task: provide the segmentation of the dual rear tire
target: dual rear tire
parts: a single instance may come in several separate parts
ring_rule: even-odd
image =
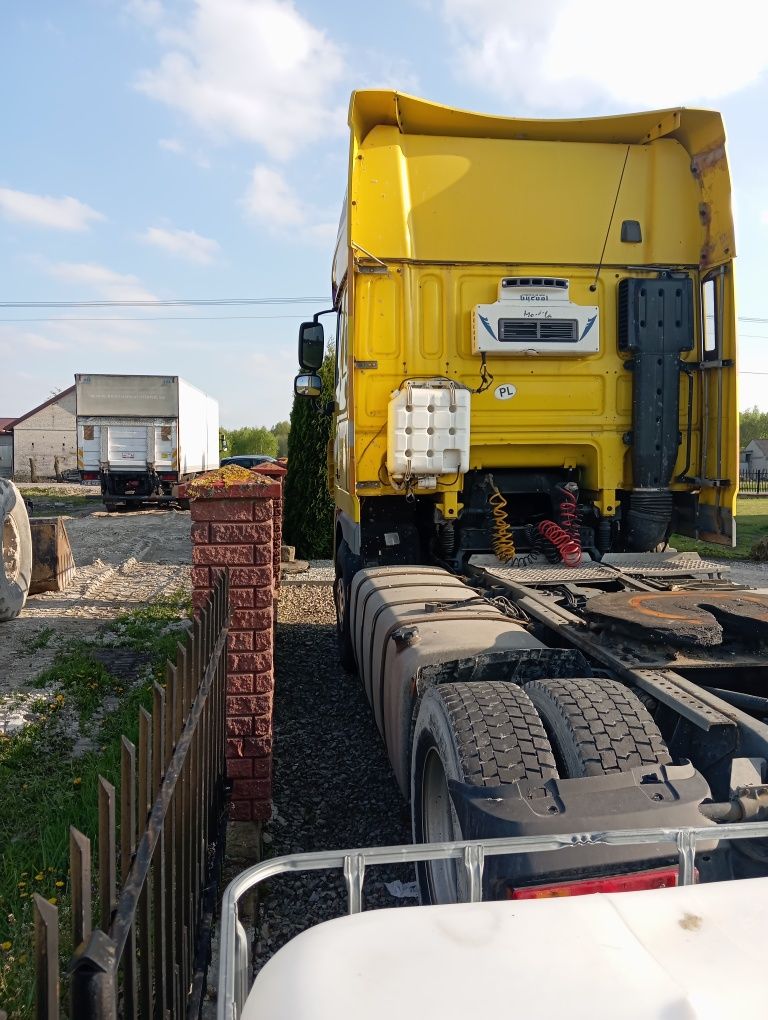
[[[336,628],[339,657],[344,670],[349,673],[355,673],[356,665],[351,629],[350,604],[350,594],[352,578],[359,567],[345,540],[341,540],[338,545],[335,558],[335,577],[333,590],[336,613]]]
[[[620,683],[600,678],[533,681],[523,688],[511,683],[495,681],[438,685],[426,691],[416,721],[413,744],[411,794],[414,843],[455,841],[464,838],[449,790],[449,780],[478,787],[491,787],[528,780],[543,785],[550,779],[579,777],[627,771],[637,766],[671,763],[670,755],[655,723],[638,698]],[[459,902],[467,898],[467,884],[463,865],[455,860],[418,863],[417,876],[422,903]]]

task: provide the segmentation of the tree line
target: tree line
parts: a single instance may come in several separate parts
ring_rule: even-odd
[[[768,411],[762,411],[755,406],[740,413],[739,417],[740,429],[740,448],[744,449],[753,439],[768,439]]]
[[[236,429],[228,429],[220,428],[220,447],[222,456],[233,456],[253,454],[262,454],[273,457],[285,457],[288,453],[288,437],[290,429],[290,422],[281,420],[270,428],[249,426]]]

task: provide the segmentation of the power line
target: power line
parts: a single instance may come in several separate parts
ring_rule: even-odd
[[[136,307],[220,306],[291,304],[318,304],[327,303],[329,299],[325,296],[304,296],[287,298],[227,298],[197,299],[108,300],[98,301],[40,301],[24,302],[0,301],[0,307],[9,308],[71,308]]]

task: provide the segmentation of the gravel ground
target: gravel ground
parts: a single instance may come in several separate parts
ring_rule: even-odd
[[[191,546],[189,513],[170,510],[144,510],[115,514],[98,512],[64,520],[77,567],[74,582],[64,592],[50,592],[29,597],[21,615],[15,620],[0,624],[0,732],[17,729],[26,720],[24,684],[49,667],[64,641],[92,636],[109,620],[160,596],[190,585]]]
[[[350,848],[411,842],[408,810],[395,783],[386,753],[358,678],[346,675],[338,662],[331,586],[314,583],[282,586],[277,633],[273,820],[264,827],[265,856],[276,856],[314,850]],[[254,962],[257,970],[284,942],[311,925],[346,913],[346,894],[339,874],[321,872],[281,877],[270,882],[260,907],[260,922]],[[365,908],[413,905],[416,899],[393,896],[384,883],[413,883],[411,867],[369,868],[364,887]]]
[[[724,566],[730,568],[729,573],[724,575],[735,583],[752,586],[763,591],[768,591],[768,563],[762,563],[746,560],[716,560]]]

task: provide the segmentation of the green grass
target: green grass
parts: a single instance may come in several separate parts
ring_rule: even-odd
[[[32,688],[39,689],[55,687],[59,692],[58,696],[77,712],[78,717],[81,722],[89,721],[107,695],[121,695],[125,690],[125,683],[114,679],[107,671],[103,664],[94,659],[88,644],[71,643],[64,652],[58,656],[54,665],[40,674],[29,684]]]
[[[721,557],[735,559],[749,559],[751,550],[757,541],[768,536],[768,497],[757,497],[753,498],[738,498],[737,503],[737,544],[735,548],[698,542],[693,539],[674,534],[670,539],[670,545],[681,551],[697,551],[703,556]]]
[[[45,627],[36,634],[25,639],[22,643],[22,654],[26,656],[34,655],[35,652],[47,648],[55,634],[54,628]]]
[[[63,974],[72,949],[69,938],[69,825],[74,825],[91,839],[95,858],[99,857],[96,839],[98,830],[97,785],[99,774],[119,788],[121,734],[136,742],[139,707],[151,708],[153,679],[163,680],[165,659],[174,653],[181,632],[174,625],[190,611],[188,596],[179,593],[115,620],[102,636],[102,647],[116,645],[147,652],[150,666],[132,687],[114,677],[90,655],[85,643],[70,644],[60,652],[53,666],[36,681],[35,687],[53,687],[55,695],[38,699],[38,721],[11,737],[0,737],[0,980],[0,1006],[13,1018],[31,1018],[33,1005],[33,958],[32,893],[55,901],[60,911],[60,956]],[[76,759],[71,755],[75,739],[68,723],[77,718],[80,733],[90,735],[94,748]],[[88,725],[107,693],[119,695],[119,707],[101,719],[97,728]],[[66,1016],[66,994],[61,995]],[[98,872],[94,865],[94,890]]]
[[[68,495],[62,492],[58,486],[54,485],[40,487],[19,483],[17,487],[22,496],[34,500],[36,498],[43,500],[84,501],[89,497],[82,495]],[[70,485],[76,483],[63,483],[63,486]],[[98,494],[98,488],[94,491]]]

